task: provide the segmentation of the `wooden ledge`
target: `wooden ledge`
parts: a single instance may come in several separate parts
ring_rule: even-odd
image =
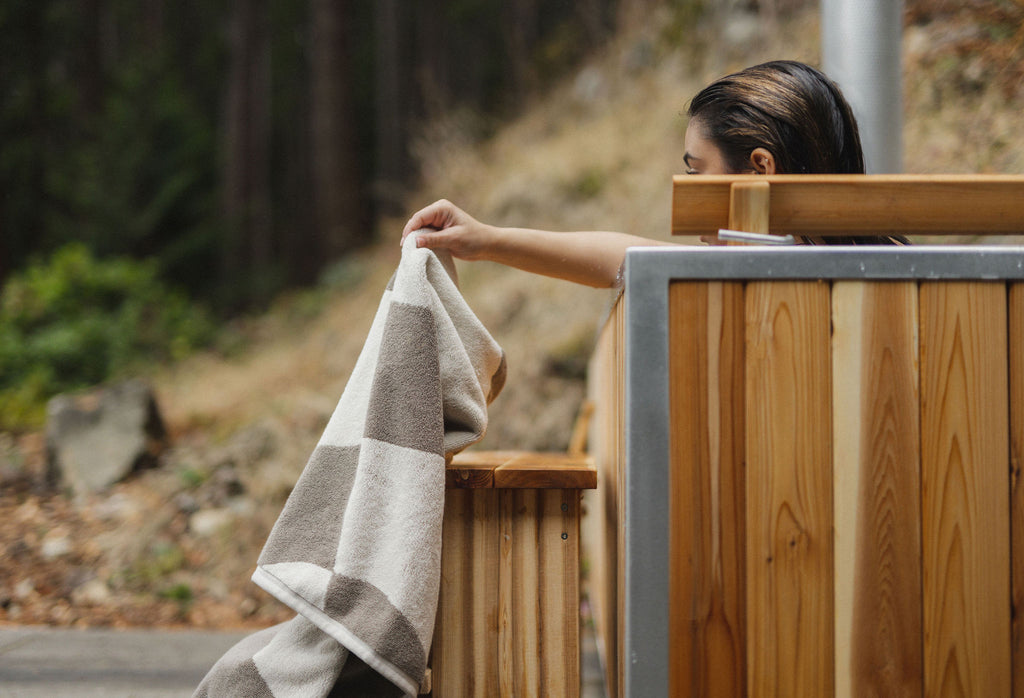
[[[708,234],[729,226],[732,186],[754,183],[769,185],[768,204],[763,213],[769,216],[769,232],[780,234],[849,235],[908,234],[1019,234],[1024,213],[1024,175],[933,175],[891,174],[885,175],[705,175],[697,177],[677,174],[673,179],[672,232],[678,235]]]
[[[597,473],[591,458],[558,453],[515,451],[467,451],[455,455],[447,466],[446,477],[446,489],[480,488],[539,489],[594,489],[597,485]]]

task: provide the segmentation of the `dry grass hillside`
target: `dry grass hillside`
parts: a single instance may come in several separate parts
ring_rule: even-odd
[[[159,469],[143,472],[107,494],[79,501],[34,492],[29,484],[6,487],[0,496],[0,541],[7,563],[0,568],[0,622],[75,625],[183,624],[215,627],[265,624],[288,615],[247,580],[266,534],[335,405],[359,351],[387,279],[398,260],[398,238],[404,219],[381,223],[378,245],[337,268],[335,285],[283,299],[273,311],[238,328],[246,347],[231,353],[202,355],[151,377],[174,440]],[[611,229],[667,239],[671,174],[681,171],[686,99],[714,77],[762,60],[785,58],[819,62],[817,4],[789,2],[803,7],[775,17],[740,14],[710,17],[682,30],[668,13],[650,19],[647,29],[625,36],[484,143],[466,142],[465,115],[428,128],[417,150],[425,169],[424,185],[408,202],[409,211],[444,196],[486,222],[558,229]],[[910,1],[904,47],[906,78],[905,168],[912,172],[1024,172],[1024,137],[1018,128],[1024,105],[1024,12],[1018,3],[947,3]],[[611,294],[479,262],[459,266],[464,295],[507,352],[510,372],[506,389],[493,406],[484,448],[564,449],[582,397],[585,365],[596,330],[612,298]],[[40,439],[0,440],[2,457],[29,472],[40,464]]]

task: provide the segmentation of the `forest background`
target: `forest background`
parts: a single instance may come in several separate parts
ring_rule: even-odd
[[[705,83],[730,71],[773,58],[820,62],[818,3],[811,0],[178,0],[0,0],[0,414],[0,554],[0,622],[76,625],[185,624],[195,626],[265,625],[284,613],[247,581],[261,544],[340,395],[398,255],[398,236],[408,214],[437,197],[448,197],[487,222],[565,229],[609,229],[668,239],[670,175],[681,171],[686,100]],[[908,172],[1024,172],[1024,0],[906,0],[904,40],[904,165]],[[489,448],[564,449],[585,390],[586,363],[611,294],[480,263],[459,266],[463,293],[509,355],[510,376],[482,445]],[[58,392],[87,389],[132,374],[153,384],[170,438],[159,465],[96,495],[75,497],[43,487],[45,403]]]
[[[0,95],[0,283],[17,276],[15,287],[6,291],[0,333],[0,423],[12,428],[39,421],[41,401],[56,391],[103,380],[138,358],[174,358],[212,339],[209,319],[193,307],[197,301],[218,320],[263,307],[285,288],[310,285],[348,253],[373,241],[380,216],[402,212],[409,189],[419,181],[415,147],[429,124],[457,117],[463,139],[483,139],[527,100],[601,46],[640,3],[603,0],[568,2],[469,0],[205,0],[199,3],[158,0],[40,0],[0,3]],[[698,2],[677,2],[676,13],[694,12]]]

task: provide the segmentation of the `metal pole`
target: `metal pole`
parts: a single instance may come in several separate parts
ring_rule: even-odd
[[[864,151],[867,171],[871,173],[894,173],[902,171],[902,126],[903,120],[901,43],[903,0],[821,0],[821,20],[823,69],[839,85],[857,117]]]

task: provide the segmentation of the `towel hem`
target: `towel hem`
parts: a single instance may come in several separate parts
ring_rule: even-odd
[[[261,567],[257,567],[252,576],[252,581],[316,625],[326,633],[356,655],[373,669],[411,696],[417,695],[418,683],[385,659],[343,625],[296,593],[279,579]]]

